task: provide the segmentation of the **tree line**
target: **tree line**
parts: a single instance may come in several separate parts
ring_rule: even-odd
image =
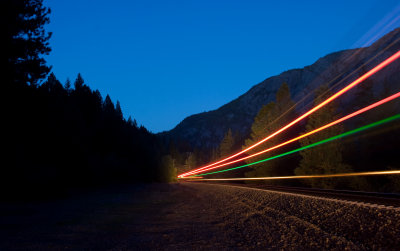
[[[7,94],[10,99],[4,121],[6,136],[3,142],[6,147],[3,163],[9,163],[4,165],[2,175],[11,191],[23,190],[27,187],[39,189],[43,192],[82,187],[90,187],[108,184],[116,184],[138,182],[164,181],[168,178],[163,174],[162,162],[163,146],[158,137],[150,132],[143,126],[139,126],[133,118],[124,119],[119,101],[114,104],[108,94],[104,99],[98,90],[93,91],[85,83],[80,73],[74,82],[74,88],[70,87],[69,81],[63,86],[56,78],[53,73],[48,78],[41,86],[11,85]]]
[[[326,144],[304,150],[298,153],[254,165],[231,172],[209,175],[210,178],[225,177],[257,177],[326,174],[343,173],[400,169],[400,162],[395,151],[400,148],[400,132],[398,123],[394,122],[380,128],[330,142]],[[181,173],[227,156],[252,145],[284,126],[299,116],[295,108],[295,103],[291,97],[289,86],[284,82],[277,91],[275,100],[261,107],[254,119],[250,133],[247,137],[234,136],[230,128],[226,133],[219,146],[211,150],[186,150],[185,154],[178,155],[176,148],[170,151],[177,161],[178,172]],[[352,98],[347,109],[340,107],[337,101],[331,102],[308,117],[305,121],[294,126],[285,132],[250,150],[244,156],[252,154],[318,128],[358,109],[362,108],[394,93],[393,86],[389,80],[384,81],[382,90],[378,93],[373,91],[374,80],[367,80],[352,93]],[[264,159],[338,135],[344,132],[397,114],[400,101],[393,101],[350,120],[345,123],[336,125],[283,147],[243,161],[232,166],[238,166]],[[374,191],[400,191],[400,176],[382,176],[374,177],[330,178],[319,179],[264,181],[269,184],[306,186],[334,189],[350,189]],[[333,94],[328,86],[323,85],[315,89],[313,105],[314,107]]]
[[[68,79],[63,85],[51,71],[51,67],[47,66],[43,56],[51,51],[49,40],[52,34],[44,29],[49,20],[50,9],[44,6],[42,0],[6,0],[2,2],[3,23],[7,23],[3,48],[4,66],[2,98],[2,116],[3,134],[2,141],[4,148],[2,152],[1,178],[2,194],[11,198],[45,196],[56,196],[73,190],[107,185],[137,182],[170,181],[173,177],[174,169],[168,166],[167,158],[163,157],[166,152],[161,140],[143,126],[139,126],[136,121],[130,117],[125,120],[119,102],[114,103],[108,94],[104,99],[98,90],[92,90],[84,81],[80,73],[72,84]]]

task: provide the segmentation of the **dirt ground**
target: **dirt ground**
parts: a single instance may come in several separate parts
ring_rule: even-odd
[[[116,189],[100,191],[57,201],[37,203],[0,203],[0,250],[277,250],[372,250],[376,249],[393,250],[400,250],[400,211],[301,196],[236,187],[206,184],[178,183],[180,184],[154,184],[138,185]]]

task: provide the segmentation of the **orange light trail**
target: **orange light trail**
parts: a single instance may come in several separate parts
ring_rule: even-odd
[[[235,163],[254,157],[276,149],[311,135],[321,131],[342,122],[356,116],[361,114],[370,110],[386,103],[400,97],[400,92],[392,95],[386,98],[372,104],[359,110],[334,121],[330,123],[320,127],[312,131],[306,133],[275,146],[269,148],[253,154],[239,159],[211,167],[200,170],[195,170],[188,173],[188,175],[192,175],[204,172]]]
[[[397,39],[380,51],[357,68],[350,73],[345,76],[340,80],[336,83],[328,88],[324,93],[320,94],[320,96],[323,96],[336,87],[341,83],[343,83],[346,79],[350,77],[355,73],[360,70],[365,66],[366,66],[371,62],[384,53],[387,49],[391,47],[395,44],[400,41],[400,38],[397,38]],[[288,113],[294,109],[297,105],[304,102],[307,98],[313,94],[314,93],[310,92],[305,95],[298,101],[292,106],[273,121],[270,123],[271,125],[278,121]],[[360,49],[356,51],[356,52],[344,59],[344,61],[348,61],[360,54],[361,50],[362,49]],[[327,83],[327,85],[329,85],[344,75],[344,73],[340,74],[339,74]]]
[[[393,116],[360,127],[343,133],[314,143],[280,154],[261,160],[250,163],[232,168],[202,174],[198,174],[194,176],[202,176],[219,173],[230,171],[246,167],[265,162],[280,158],[286,156],[305,150],[311,148],[342,138],[347,137],[350,135],[373,128],[380,125],[388,123],[395,120],[400,119],[400,113]]]
[[[339,97],[363,81],[379,71],[400,57],[400,50],[385,60],[363,75],[342,89],[331,96],[321,103],[291,122],[285,126],[266,137],[260,141],[245,149],[239,152],[228,157],[213,163],[197,169],[193,170],[194,171],[184,173],[178,176],[180,178],[190,175],[191,172],[196,171],[202,170],[209,167],[214,166],[220,163],[224,162],[244,153],[254,148],[270,139],[291,127],[308,116],[321,108]]]
[[[389,175],[400,174],[400,170],[392,170],[388,171],[381,171],[359,172],[350,173],[328,174],[311,175],[291,176],[285,176],[265,177],[243,178],[226,178],[204,179],[193,179],[193,180],[204,181],[233,181],[254,180],[271,180],[292,179],[300,179],[321,178],[329,178],[342,177],[363,176],[384,175]],[[182,179],[188,180],[192,180],[192,179],[191,177],[186,177]]]

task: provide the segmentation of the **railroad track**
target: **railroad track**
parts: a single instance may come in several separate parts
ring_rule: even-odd
[[[400,194],[390,193],[363,192],[358,191],[340,190],[319,189],[313,188],[296,187],[278,186],[274,186],[263,184],[250,184],[228,183],[220,183],[212,182],[212,184],[224,185],[245,187],[261,189],[265,190],[285,192],[289,193],[300,194],[318,197],[334,199],[348,201],[366,203],[364,204],[381,205],[387,207],[400,208]]]

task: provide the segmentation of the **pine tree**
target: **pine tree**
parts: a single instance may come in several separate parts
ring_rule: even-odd
[[[47,79],[43,84],[41,87],[41,89],[44,89],[49,92],[55,92],[59,93],[61,92],[63,88],[60,82],[52,72]]]
[[[64,87],[68,94],[69,92],[70,94],[71,88],[71,83],[69,78],[67,78],[66,83],[65,81]]]
[[[243,149],[247,148],[252,145],[253,145],[264,138],[275,130],[275,127],[272,126],[273,122],[277,116],[276,112],[277,110],[275,102],[271,102],[262,107],[254,119],[253,126],[252,124],[250,138],[245,140],[245,144],[243,147]],[[267,162],[251,166],[254,170],[245,174],[247,177],[268,176],[274,175],[276,166],[276,162]],[[252,154],[262,150],[279,142],[279,137],[270,139],[267,143],[257,147],[249,151],[248,154]],[[250,159],[246,160],[246,163],[250,163],[264,159],[272,155],[268,153],[254,157]]]
[[[128,125],[132,127],[133,127],[133,121],[131,116],[129,116],[127,122]]]
[[[290,91],[288,84],[285,82],[283,82],[276,94],[276,101],[278,112],[280,116],[284,116],[294,105],[294,103],[291,98]]]
[[[101,107],[101,105],[103,101],[101,94],[99,90],[95,90],[93,93],[95,101],[97,107]]]
[[[106,113],[112,113],[110,114],[114,113],[115,110],[114,105],[109,95],[107,94],[103,104],[103,109],[104,109]]]
[[[232,153],[235,142],[235,140],[233,136],[232,131],[231,129],[227,129],[229,130],[225,133],[224,137],[221,142],[219,148],[219,153],[220,157],[225,157],[230,154]]]
[[[123,119],[123,115],[122,110],[120,104],[120,103],[117,99],[116,108],[116,113],[117,117],[121,120]]]
[[[82,89],[84,82],[84,81],[80,73],[78,73],[77,77],[74,83],[74,87],[76,91],[80,91]]]
[[[252,125],[250,138],[245,140],[244,149],[256,143],[277,130],[294,116],[294,111],[292,110],[294,103],[291,98],[289,88],[287,84],[283,83],[276,93],[276,102],[271,102],[263,106],[255,117]],[[270,176],[277,175],[284,172],[288,167],[281,165],[283,165],[281,160],[275,160],[251,166],[255,170],[246,173],[246,177],[263,176]],[[279,135],[272,138],[265,143],[259,146],[254,148],[247,153],[251,154],[257,152],[277,144],[281,142],[285,135]],[[275,152],[274,151],[257,156],[247,160],[246,163],[249,163],[261,160],[273,155]]]
[[[343,163],[343,159],[342,155],[343,147],[340,140],[336,140],[327,144],[308,149],[300,152],[302,158],[299,167],[295,169],[295,174],[298,175],[321,174],[344,173],[351,171],[351,167]],[[306,125],[306,132],[311,131],[332,121],[337,118],[337,104],[332,102],[310,115]],[[305,146],[319,141],[339,134],[343,132],[343,125],[337,125],[326,129],[318,133],[311,135],[300,140],[301,146]],[[334,188],[340,185],[340,180],[336,178],[337,179],[312,179],[304,180],[305,183],[315,187],[330,188]],[[317,105],[332,94],[328,91],[328,86],[322,86],[316,90],[314,105]]]
[[[0,18],[3,25],[2,34],[2,56],[5,60],[2,65],[5,75],[2,77],[5,78],[7,83],[15,83],[35,85],[49,73],[51,67],[45,66],[46,62],[42,56],[48,55],[51,50],[48,42],[52,34],[45,31],[44,26],[50,22],[49,17],[50,9],[43,6],[43,0],[3,0],[1,4],[1,13]]]

